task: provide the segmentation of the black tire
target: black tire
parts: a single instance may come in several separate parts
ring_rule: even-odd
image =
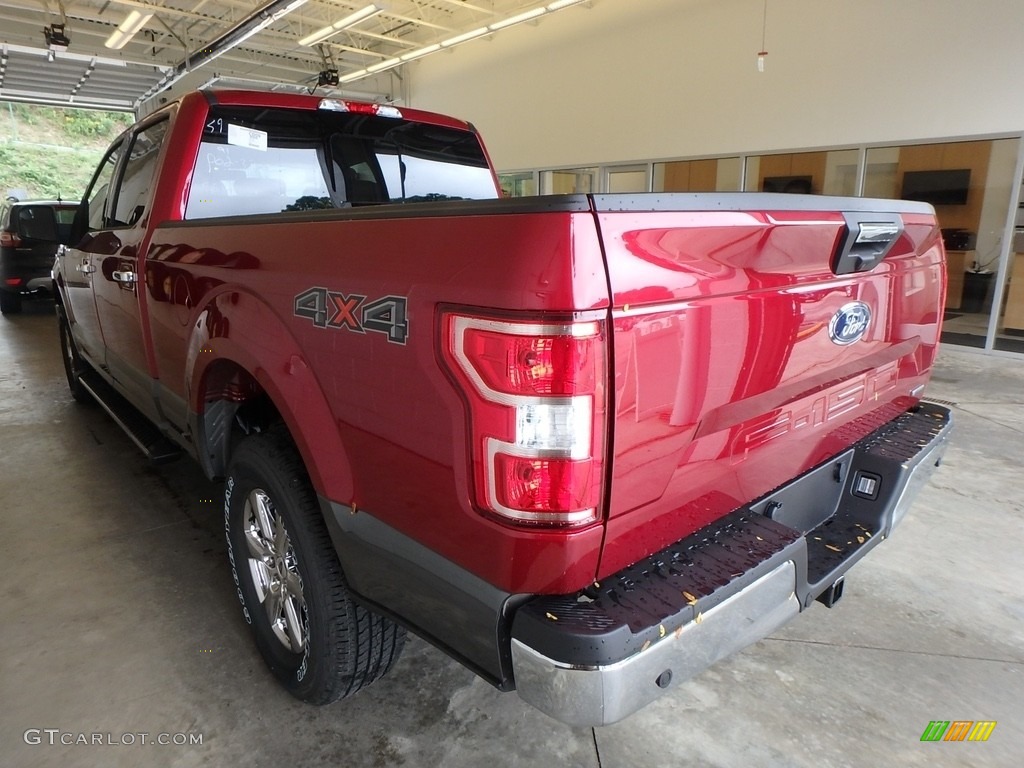
[[[0,290],[0,313],[5,315],[12,314],[16,314],[22,312],[22,299],[21,294],[9,292],[4,290]]]
[[[80,356],[70,331],[69,323],[62,305],[58,302],[56,306],[61,351],[68,387],[74,399],[81,403],[90,404],[94,401],[92,397],[85,389],[80,381],[81,377],[88,369],[88,365]]]
[[[353,602],[308,476],[287,432],[280,426],[242,439],[232,457],[225,486],[225,522],[229,559],[243,613],[266,664],[294,697],[311,704],[324,704],[352,695],[384,675],[396,661],[404,645],[405,631],[397,624]]]

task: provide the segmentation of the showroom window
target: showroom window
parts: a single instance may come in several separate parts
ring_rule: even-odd
[[[605,176],[604,191],[611,193],[637,193],[650,191],[650,174],[648,165],[632,165],[605,168]]]
[[[852,196],[856,194],[859,153],[856,149],[747,156],[745,163],[745,191],[751,191]]]
[[[654,164],[654,192],[724,192],[740,190],[741,173],[742,163],[739,157],[718,158],[667,162]]]
[[[542,195],[557,194],[587,194],[597,192],[597,186],[598,168],[580,168],[572,169],[541,171],[540,178]]]
[[[986,347],[991,334],[991,349],[1024,353],[1024,235],[1017,235],[1016,224],[1024,225],[1024,218],[1017,213],[1019,139],[997,139],[868,148],[866,155],[864,187],[867,196],[921,200],[934,205],[946,246],[948,280],[943,337],[944,342],[974,347]],[[1015,215],[1008,221],[1011,210]]]
[[[921,200],[934,204],[946,244],[949,282],[943,333],[943,342],[1004,352],[1024,353],[1024,207],[1020,207],[1024,177],[1024,138],[1016,136],[887,146],[863,146],[826,150],[670,160],[639,164],[499,173],[506,196],[542,194],[657,192],[783,192]]]
[[[536,174],[531,171],[520,173],[504,173],[498,174],[499,183],[501,188],[503,197],[520,197],[533,196],[537,195],[537,183]]]

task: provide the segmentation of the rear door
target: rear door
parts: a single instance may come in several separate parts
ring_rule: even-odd
[[[595,212],[605,246],[613,304],[614,348],[614,454],[607,544],[600,572],[614,571],[690,533],[825,461],[916,402],[935,355],[944,289],[943,254],[934,215],[928,206],[892,201],[797,196],[737,195],[595,196]]]
[[[92,282],[99,322],[105,344],[105,367],[136,406],[148,412],[154,409],[151,387],[152,374],[145,344],[140,303],[145,297],[142,260],[148,240],[149,209],[159,156],[169,124],[166,114],[143,125],[128,138],[121,171],[117,174],[108,206],[108,217],[96,234],[94,242],[103,245],[91,253],[96,269]]]
[[[104,157],[76,215],[76,229],[85,234],[78,243],[57,249],[66,300],[65,308],[77,346],[88,361],[96,367],[103,367],[105,361],[104,348],[93,292],[93,283],[103,255],[112,250],[111,241],[104,235],[111,192],[122,153],[124,138],[115,142]]]

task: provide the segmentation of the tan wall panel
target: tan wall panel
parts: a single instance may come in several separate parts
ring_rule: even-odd
[[[685,192],[690,190],[690,162],[684,161],[674,162],[666,163],[664,169],[664,191],[669,192]]]
[[[700,192],[704,192],[715,191],[717,187],[717,171],[718,161],[715,159],[705,160],[691,161],[690,166],[690,184],[689,191]]]

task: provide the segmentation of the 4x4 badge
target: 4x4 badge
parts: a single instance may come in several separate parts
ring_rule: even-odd
[[[865,334],[871,321],[871,310],[864,302],[856,301],[845,305],[837,311],[830,321],[829,326],[829,335],[832,342],[838,345],[848,345],[860,340]]]
[[[320,287],[315,287],[294,296],[293,313],[296,317],[308,319],[318,328],[343,329],[361,334],[371,331],[385,334],[389,342],[405,345],[409,330],[407,297],[389,295],[367,303],[365,295],[345,294]]]

